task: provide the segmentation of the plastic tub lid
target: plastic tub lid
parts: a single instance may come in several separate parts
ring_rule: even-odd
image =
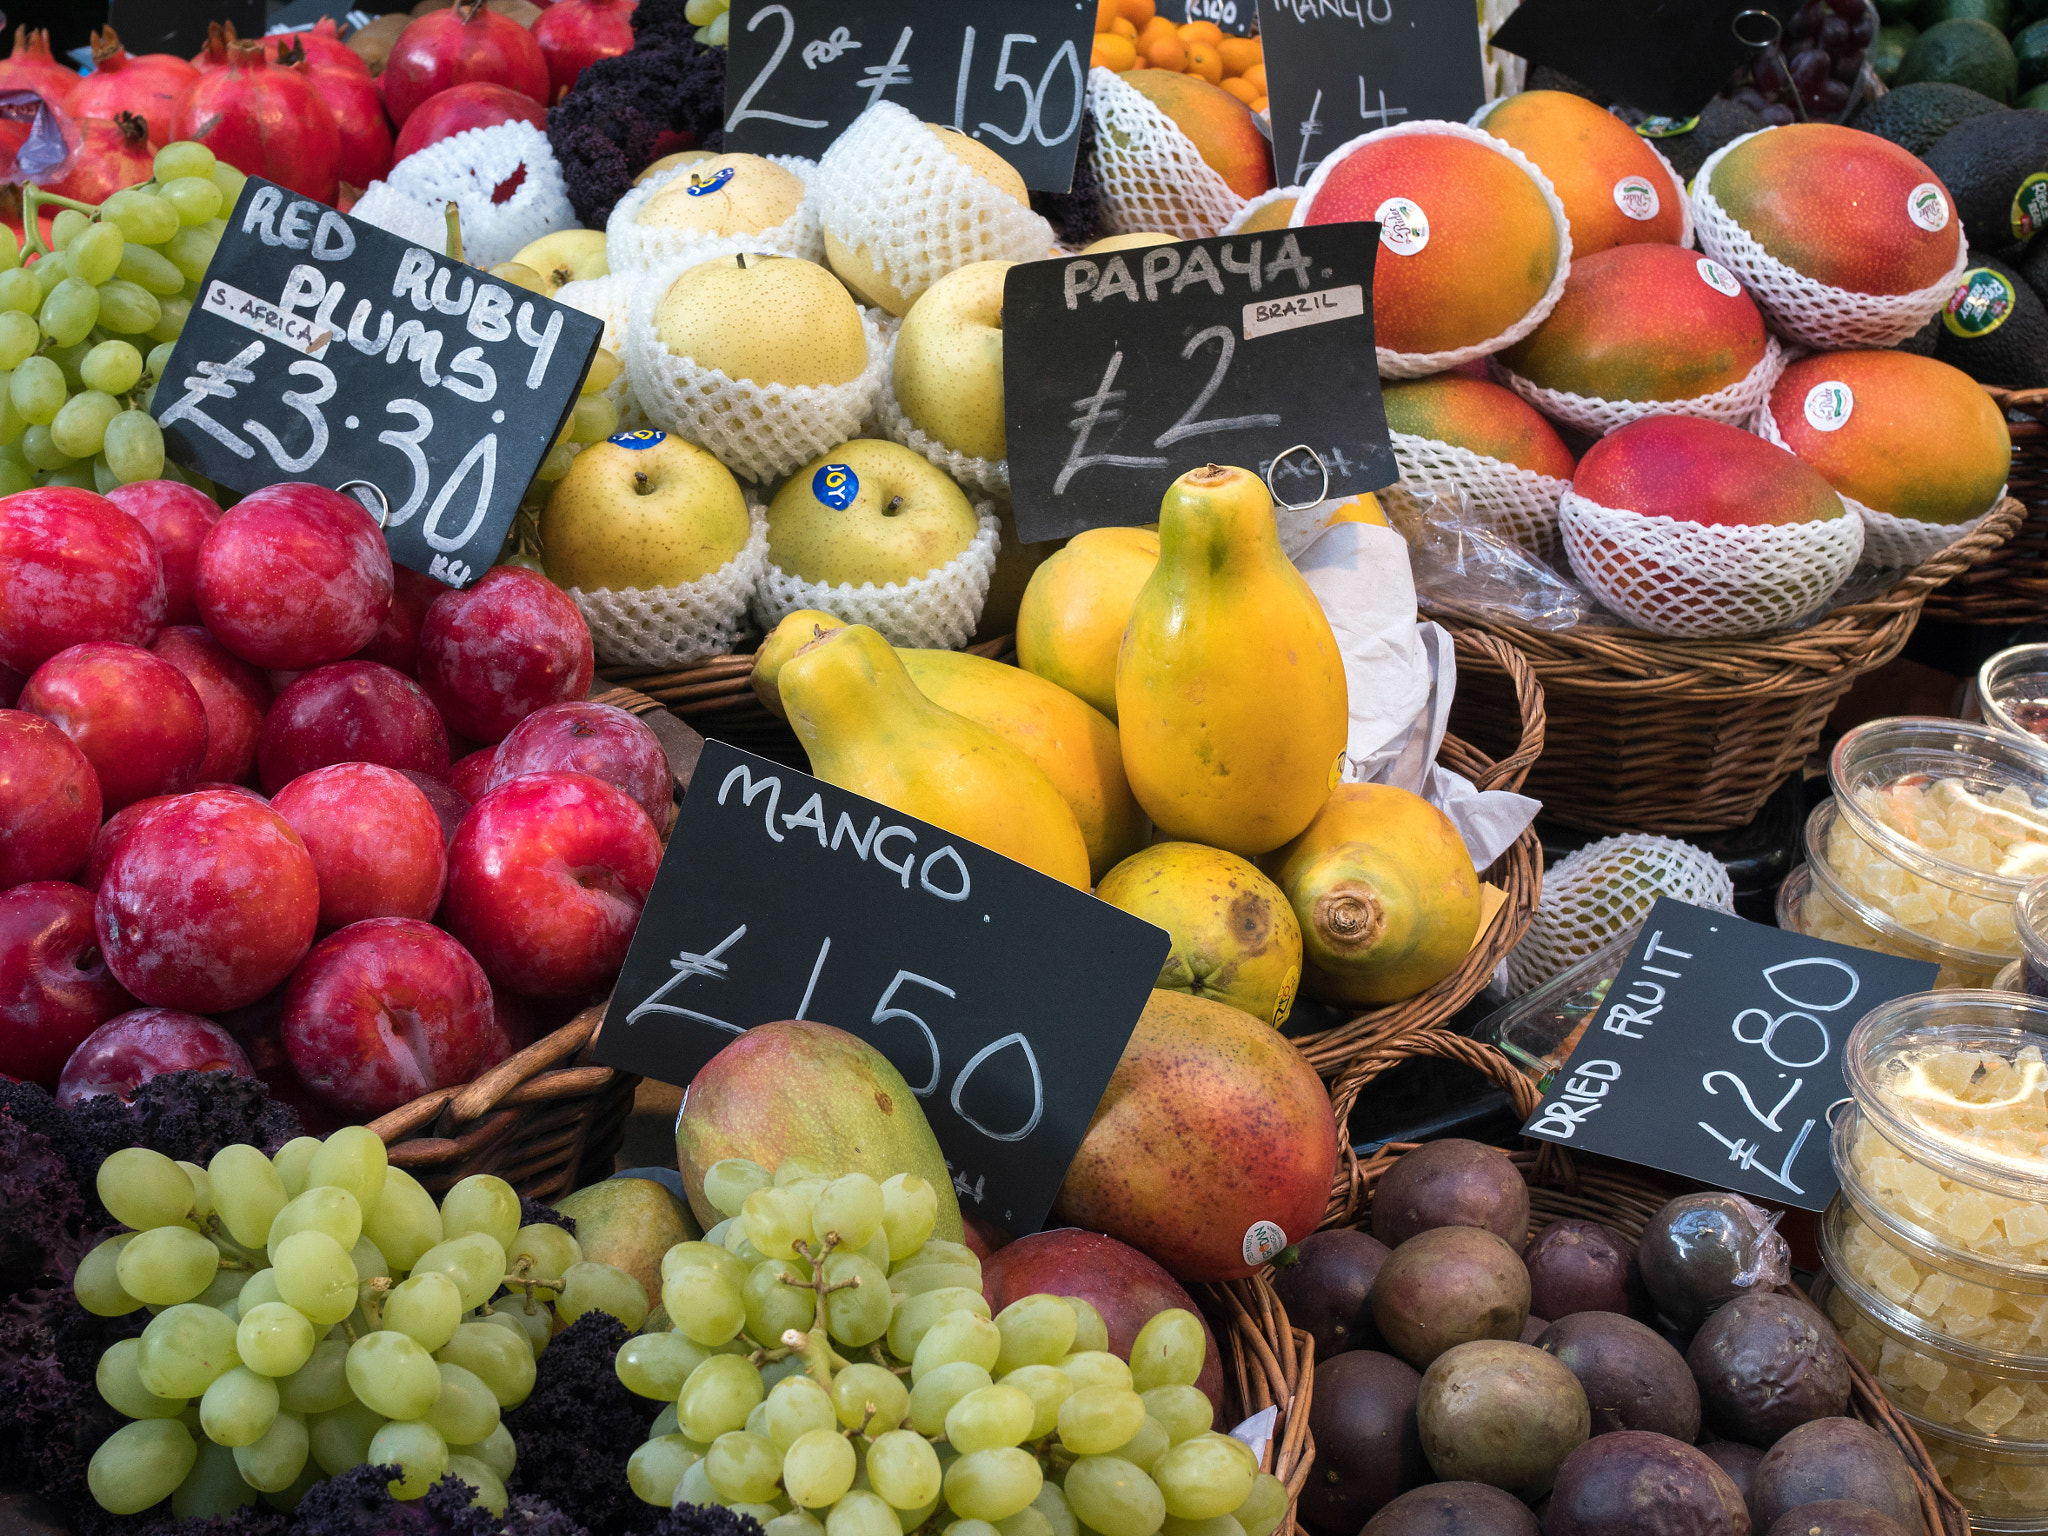
[[[1974,948],[1931,937],[1909,927],[1845,887],[1826,856],[1828,836],[1840,804],[1833,796],[1818,803],[1807,818],[1804,835],[1810,884],[1825,901],[1850,918],[1872,929],[1894,948],[1886,952],[1979,971],[1996,970],[2012,957],[2007,952]]]
[[[1641,927],[1639,923],[1521,997],[1502,1006],[1471,1027],[1471,1038],[1496,1047],[1547,1091],[1549,1077],[1568,1061],[1587,1027],[1603,1005],[1610,983],[1618,976]]]
[[[1977,680],[1978,700],[1988,724],[2026,740],[2040,740],[2048,730],[2048,643],[2012,646],[1989,657],[1979,669]]]
[[[2048,745],[1993,728],[1947,719],[1908,716],[1871,721],[1848,732],[1835,746],[1829,761],[1829,779],[1848,823],[1877,850],[1915,873],[1956,890],[1994,901],[2014,901],[2028,881],[2048,871]],[[1989,872],[1967,867],[1924,845],[1877,814],[1877,805],[1892,788],[1947,781],[1958,784],[1960,791],[2016,823],[2027,839],[2007,854],[2000,869]],[[2009,806],[1989,800],[1989,796],[2016,790],[2025,803]]]
[[[1881,1004],[1857,1022],[1844,1048],[1844,1073],[1852,1095],[1880,1133],[1905,1154],[1985,1189],[2023,1200],[2048,1200],[2048,1013],[2048,1000],[1991,989],[1955,989],[1909,995]],[[1986,1059],[2010,1065],[2009,1081],[1986,1083]],[[1978,1056],[1978,1063],[1942,1064],[1956,1056]],[[2003,1110],[2011,1124],[1991,1124],[1992,1113]]]
[[[2023,959],[2035,970],[2048,976],[2048,875],[2028,883],[2015,903],[2015,927],[2019,935]],[[2024,987],[2024,979],[2018,984]]]

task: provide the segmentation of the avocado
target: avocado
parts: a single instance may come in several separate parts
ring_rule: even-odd
[[[1880,80],[1889,84],[1895,77],[1906,50],[1919,32],[1911,23],[1902,23],[1881,27],[1868,55],[1868,61]]]
[[[1941,316],[1938,314],[1912,335],[1895,345],[1895,350],[1917,356],[1932,357],[1936,351],[1939,337],[1943,329]]]
[[[1921,0],[1876,0],[1880,17],[1881,25],[1895,25],[1909,21]]]
[[[2048,304],[2048,234],[2042,234],[2035,237],[2026,249],[2019,264],[2020,273],[2044,304]]]
[[[1984,21],[2003,33],[2007,31],[2011,20],[2010,0],[1919,0],[1912,14],[1911,21],[1924,30],[1950,19],[1973,18]]]
[[[1977,258],[1968,269],[1942,315],[1943,328],[1935,356],[1986,384],[2019,389],[2048,387],[2048,307],[2023,278],[2009,266],[1992,258]]]
[[[1767,124],[1753,109],[1729,97],[1715,96],[1701,109],[1696,125],[1690,132],[1656,139],[1655,146],[1669,160],[1681,179],[1689,183],[1712,153],[1737,137],[1763,129]]]
[[[2048,111],[2013,110],[1974,118],[1957,125],[1921,157],[1950,192],[1973,252],[2001,252],[2023,244],[2048,221]]]
[[[2015,106],[2031,110],[2048,110],[2048,82],[2030,89],[2016,101]]]
[[[2011,40],[2019,68],[2018,88],[2024,93],[2048,82],[2048,18],[2030,24],[2014,35]]]
[[[2017,61],[2004,35],[1987,22],[1971,17],[1942,21],[1928,28],[1908,47],[1896,77],[1901,84],[1934,81],[1966,85],[2000,103],[2010,102],[2017,85]]]
[[[1979,92],[1961,85],[1930,81],[1898,86],[1858,112],[1850,125],[1894,143],[1916,156],[1922,155],[1957,124],[1972,117],[2000,111],[2000,104]]]

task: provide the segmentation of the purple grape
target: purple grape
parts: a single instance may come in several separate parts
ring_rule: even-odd
[[[1858,50],[1867,49],[1875,39],[1879,26],[1879,18],[1873,10],[1866,6],[1858,17],[1851,22],[1850,31],[1851,42]]]
[[[1791,72],[1792,80],[1804,97],[1811,98],[1819,85],[1830,77],[1830,64],[1827,55],[1818,51],[1800,53],[1791,61]]]
[[[1860,51],[1851,51],[1839,56],[1834,59],[1831,72],[1834,79],[1845,84],[1853,83],[1861,69],[1862,56]]]
[[[1774,104],[1762,108],[1759,114],[1769,126],[1784,126],[1792,124],[1796,119],[1796,115],[1790,107]]]
[[[1760,113],[1768,104],[1766,97],[1752,87],[1745,86],[1733,91],[1732,99],[1752,110]]]
[[[1814,36],[1827,12],[1823,4],[1809,4],[1796,13],[1785,33],[1787,41],[1798,41]]]
[[[1827,0],[1830,9],[1839,17],[1852,22],[1867,11],[1866,0]]]
[[[1756,58],[1752,67],[1753,78],[1757,89],[1766,98],[1779,94],[1789,88],[1790,82],[1782,56],[1765,52]]]
[[[1826,18],[1815,36],[1815,40],[1821,49],[1831,54],[1837,52],[1848,42],[1850,35],[1850,25],[1840,17],[1831,15]]]
[[[1814,93],[1805,98],[1810,111],[1832,118],[1845,108],[1851,94],[1848,85],[1838,79],[1830,77],[1822,81]]]

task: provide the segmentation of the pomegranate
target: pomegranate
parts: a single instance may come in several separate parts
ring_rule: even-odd
[[[393,162],[392,134],[379,89],[359,60],[354,68],[333,67],[308,56],[299,45],[308,34],[297,34],[273,56],[279,65],[308,64],[313,83],[334,116],[340,138],[339,182],[361,189],[388,172]]]
[[[454,85],[479,81],[495,82],[545,105],[550,95],[547,60],[531,33],[514,21],[489,9],[483,0],[460,0],[452,8],[428,13],[409,24],[395,42],[381,78],[386,105],[394,122],[402,128],[412,113],[430,97]]]
[[[197,73],[192,65],[169,54],[128,55],[111,27],[92,33],[93,73],[77,82],[67,109],[76,117],[114,120],[122,112],[133,113],[147,123],[149,144],[157,148],[167,143],[171,110],[180,91]]]
[[[569,90],[584,68],[597,59],[624,54],[632,49],[635,41],[630,19],[638,0],[562,0],[546,9],[531,31],[547,61],[553,101]]]
[[[4,60],[0,60],[0,90],[31,90],[40,94],[51,104],[68,110],[70,96],[79,83],[79,76],[53,59],[47,30],[17,26],[12,53]]]
[[[545,132],[547,110],[531,97],[490,81],[474,81],[436,92],[415,108],[398,132],[393,157],[395,162],[443,139],[469,129],[491,127],[509,121],[524,121]]]
[[[368,67],[361,57],[340,38],[332,17],[322,17],[311,29],[267,37],[265,41],[272,46],[274,62],[288,62],[283,55],[294,43],[302,47],[305,60],[313,70],[338,69],[368,77]]]
[[[197,71],[204,72],[224,68],[228,60],[228,49],[237,39],[233,23],[211,22],[208,28],[208,40],[200,52],[189,61]]]
[[[272,62],[259,41],[228,43],[226,66],[202,72],[181,93],[172,116],[171,139],[204,142],[217,156],[246,174],[259,175],[306,196],[332,203],[338,186],[341,139],[335,117],[304,65],[281,66]]]
[[[149,180],[153,174],[153,154],[146,120],[132,112],[122,111],[115,119],[85,118],[79,122],[82,144],[62,177],[50,182],[44,190],[96,205],[115,191]],[[162,119],[168,127],[169,114]]]

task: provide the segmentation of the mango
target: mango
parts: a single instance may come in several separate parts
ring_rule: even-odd
[[[1083,531],[1037,568],[1026,587],[1017,614],[1016,641],[1019,666],[1064,688],[1116,721],[1115,679],[1118,651],[1136,597],[1158,562],[1160,543],[1155,528],[1112,527]]]
[[[1328,1094],[1304,1057],[1278,1032],[1243,1012],[1213,1000],[1154,990],[1104,1094],[1054,1204],[1055,1221],[1109,1235],[1146,1253],[1177,1279],[1219,1281],[1249,1276],[1274,1254],[1316,1230],[1327,1204],[1338,1153],[1337,1130]]]
[[[1250,862],[1227,852],[1184,842],[1159,843],[1122,861],[1098,883],[1097,897],[1166,930],[1173,940],[1156,987],[1220,1001],[1277,1027],[1287,1019],[1300,979],[1302,955],[1301,929],[1285,895]]]
[[[815,776],[946,830],[1084,890],[1090,888],[1088,849],[1072,809],[1032,759],[993,730],[932,703],[922,694],[885,638],[864,625],[828,632],[799,649],[781,668],[776,681],[790,724],[807,751]]]
[[[1639,242],[1677,246],[1683,231],[1684,202],[1669,170],[1649,144],[1623,121],[1588,99],[1563,91],[1528,90],[1496,102],[1477,125],[1520,150],[1549,178],[1567,212],[1574,263],[1597,251]]]
[[[1461,837],[1443,813],[1408,791],[1382,785],[1340,784],[1308,828],[1267,863],[1292,906],[1304,936],[1304,987],[1312,997],[1353,1006],[1380,1006],[1411,998],[1450,975],[1465,958],[1477,933],[1481,908],[1478,877]]]
[[[650,1308],[661,1302],[661,1260],[672,1245],[701,1238],[702,1232],[690,1209],[659,1182],[636,1178],[612,1178],[579,1189],[555,1202],[555,1209],[576,1222],[576,1237],[585,1260],[613,1265],[633,1275],[647,1293]]]
[[[830,631],[846,627],[845,622],[824,611],[799,609],[786,615],[758,648],[750,677],[750,686],[761,704],[778,719],[787,719],[776,681],[782,667],[802,646]]]
[[[720,1159],[743,1156],[773,1170],[787,1157],[802,1156],[838,1173],[864,1172],[881,1181],[899,1173],[913,1173],[931,1183],[939,1200],[934,1236],[956,1242],[962,1238],[961,1216],[945,1160],[913,1093],[895,1067],[868,1043],[839,1029],[805,1020],[759,1024],[733,1040],[700,1070],[689,1086],[676,1129],[678,1164],[692,1211],[707,1229],[724,1217],[703,1195],[703,1172]]]
[[[1187,136],[1203,159],[1239,197],[1249,200],[1274,188],[1271,151],[1249,107],[1227,92],[1196,75],[1157,69],[1139,69],[1122,73],[1120,79],[1144,96]]]
[[[1825,479],[1782,449],[1737,428],[1693,417],[1653,416],[1633,422],[1601,439],[1583,457],[1574,476],[1574,490],[1600,506],[1706,524],[1735,525],[1790,524],[1844,516],[1847,510]]]
[[[1091,880],[1097,880],[1145,844],[1147,819],[1132,793],[1122,765],[1117,728],[1098,711],[1056,685],[1019,668],[962,652],[900,648],[897,653],[918,689],[935,704],[990,729],[1017,748],[1040,769],[1072,810],[1087,848]]]
[[[1391,431],[1462,447],[1476,454],[1556,479],[1570,480],[1575,466],[1574,456],[1550,422],[1509,388],[1453,371],[1420,379],[1382,382],[1382,399]]]
[[[1123,764],[1137,799],[1163,834],[1249,856],[1273,849],[1303,830],[1328,795],[1348,732],[1347,686],[1336,641],[1315,595],[1281,550],[1270,497],[1260,477],[1247,469],[1210,465],[1176,479],[1161,502],[1160,560],[1138,595],[1120,649],[1116,682]]]

